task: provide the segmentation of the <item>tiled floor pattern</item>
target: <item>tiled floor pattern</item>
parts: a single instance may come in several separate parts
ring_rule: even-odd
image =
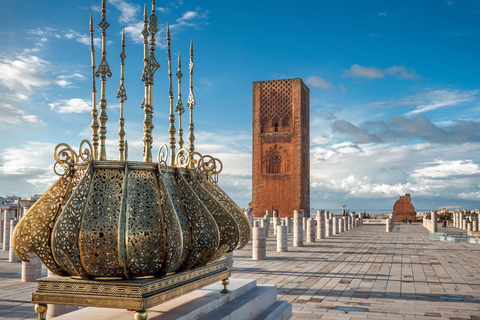
[[[251,245],[234,253],[234,271],[232,277],[257,279],[259,284],[278,285],[278,298],[291,302],[293,307],[293,319],[474,319],[480,319],[480,244],[435,242],[429,240],[427,231],[419,224],[408,224],[397,223],[392,233],[386,233],[384,225],[368,225],[313,243],[305,243],[305,247],[292,247],[291,234],[289,240],[289,252],[283,253],[276,252],[276,239],[271,230],[267,242],[267,259],[262,261],[251,261]]]

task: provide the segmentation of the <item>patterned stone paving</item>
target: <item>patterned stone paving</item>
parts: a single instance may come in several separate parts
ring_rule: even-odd
[[[292,302],[294,319],[480,319],[480,244],[435,242],[429,240],[427,231],[419,224],[406,225],[397,223],[392,233],[386,233],[384,225],[367,225],[315,243],[307,243],[301,248],[291,247],[293,235],[289,235],[289,253],[276,253],[276,240],[271,231],[267,243],[267,259],[262,261],[251,261],[251,245],[234,253],[234,278],[254,278],[259,284],[278,285],[278,298]],[[33,305],[29,303],[30,293],[35,290],[37,284],[20,282],[21,263],[8,263],[8,252],[0,250],[0,320],[35,319]],[[448,228],[453,231],[458,229]]]
[[[267,259],[262,261],[251,261],[251,245],[234,253],[234,270],[232,278],[256,278],[259,284],[278,285],[278,298],[292,302],[294,319],[480,319],[480,244],[435,242],[428,239],[428,232],[419,224],[408,224],[397,223],[392,233],[385,233],[385,225],[366,225],[339,235],[312,243],[305,243],[304,247],[292,247],[292,235],[289,235],[289,253],[276,253],[276,239],[271,230],[267,242]],[[439,224],[439,232],[444,229]]]

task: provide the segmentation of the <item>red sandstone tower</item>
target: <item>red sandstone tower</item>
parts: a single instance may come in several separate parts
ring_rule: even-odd
[[[293,217],[293,210],[305,209],[305,216],[309,217],[310,209],[310,173],[309,152],[310,148],[309,111],[309,89],[301,79],[283,79],[281,80],[261,81],[253,83],[253,128],[252,203],[254,216],[263,216],[266,210],[277,210],[280,217]]]

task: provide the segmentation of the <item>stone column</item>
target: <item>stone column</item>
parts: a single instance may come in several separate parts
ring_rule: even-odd
[[[272,220],[273,223],[273,227],[274,235],[278,234],[277,233],[277,226],[280,225],[281,225],[280,218],[277,217],[273,217]]]
[[[329,219],[330,219],[330,215],[328,211],[327,211],[324,213],[324,217],[325,221]]]
[[[28,252],[28,258],[29,262],[23,262],[22,260],[21,281],[24,282],[36,282],[37,279],[41,277],[42,265],[41,261],[40,260],[35,254],[30,252],[29,254]]]
[[[344,231],[348,231],[352,229],[349,229],[349,218],[348,216],[344,216],[343,218],[344,222]]]
[[[333,235],[333,219],[330,219],[330,218],[326,220],[326,237],[332,237]]]
[[[388,218],[385,223],[386,225],[386,232],[391,232],[391,220],[392,219]]]
[[[351,229],[355,228],[354,222],[355,220],[355,211],[351,211],[350,214],[351,219],[349,220],[351,225],[350,227],[349,225],[349,230],[353,230]]]
[[[268,227],[267,220],[265,219],[260,219],[260,228],[264,228],[265,230],[265,237],[268,237]]]
[[[233,251],[225,253],[225,257],[226,265],[228,270],[232,270],[233,268]]]
[[[478,228],[478,221],[479,223],[478,219],[474,220],[472,222],[472,231],[476,232],[479,231]]]
[[[357,218],[356,217],[354,225],[357,227],[361,226],[360,225],[360,220],[361,219]]]
[[[308,218],[306,221],[307,227],[307,231],[306,229],[307,235],[306,241],[309,242],[315,242],[315,220],[312,218]]]
[[[12,219],[5,216],[4,219],[4,225],[3,244],[3,250],[8,250],[10,245],[9,240],[10,242],[10,222]]]
[[[300,210],[295,210],[294,213],[294,229],[293,246],[302,247],[303,247],[303,223],[302,225],[303,219],[303,212]]]
[[[457,223],[457,212],[454,211],[452,214],[452,223],[453,227],[456,227]]]
[[[434,233],[438,232],[437,219],[437,212],[436,210],[432,210],[431,212],[432,222],[432,227],[431,232],[436,232]]]
[[[333,233],[334,235],[339,234],[339,225],[338,220],[340,220],[336,217],[333,217],[332,221],[333,223]]]
[[[266,257],[266,229],[261,227],[254,227],[252,231],[253,235],[252,244],[252,260],[264,260]]]
[[[278,217],[278,210],[273,210],[273,215],[274,219],[276,217]]]
[[[467,224],[467,220],[465,219],[463,219],[462,222],[462,229],[465,230],[467,229],[467,225],[465,224]]]
[[[324,217],[323,210],[317,210],[317,238],[318,240],[323,239],[325,239],[325,221]]]
[[[10,228],[9,253],[9,262],[20,262],[20,260],[15,254],[13,248],[13,235],[14,229],[18,221],[16,219],[12,219],[11,221],[10,219]]]
[[[285,225],[278,225],[277,228],[277,252],[287,252],[288,250],[288,239],[287,226]]]
[[[343,216],[339,218],[339,233],[342,233],[346,231],[346,222],[345,224],[346,220],[345,221],[346,216]]]
[[[288,233],[292,233],[293,232],[293,228],[292,219],[289,217],[284,218],[286,219],[286,221],[287,229]]]
[[[0,221],[0,238],[2,241],[3,244],[4,234],[4,220],[2,216],[2,219]]]

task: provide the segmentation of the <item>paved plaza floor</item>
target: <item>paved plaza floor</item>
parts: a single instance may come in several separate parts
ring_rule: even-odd
[[[480,245],[467,243],[451,243],[429,240],[429,232],[420,224],[407,224],[397,223],[392,233],[386,233],[384,225],[367,225],[315,243],[305,243],[304,247],[289,247],[289,252],[276,253],[276,240],[271,231],[267,240],[267,259],[262,261],[251,261],[251,245],[234,253],[234,270],[232,278],[256,278],[259,284],[274,285],[278,286],[278,298],[292,302],[294,319],[480,319]],[[445,230],[439,226],[439,232]]]
[[[294,319],[480,319],[480,244],[439,242],[429,240],[428,231],[419,224],[408,225],[397,223],[392,233],[385,233],[385,225],[368,225],[313,243],[305,243],[304,247],[291,247],[293,235],[289,235],[289,252],[276,253],[276,240],[271,229],[267,243],[267,259],[262,261],[251,261],[251,244],[235,252],[233,278],[256,279],[258,284],[278,285],[278,298],[292,302]],[[20,282],[21,263],[8,263],[8,252],[0,250],[0,320],[35,319],[33,305],[29,303],[30,293],[35,290],[37,284]]]

